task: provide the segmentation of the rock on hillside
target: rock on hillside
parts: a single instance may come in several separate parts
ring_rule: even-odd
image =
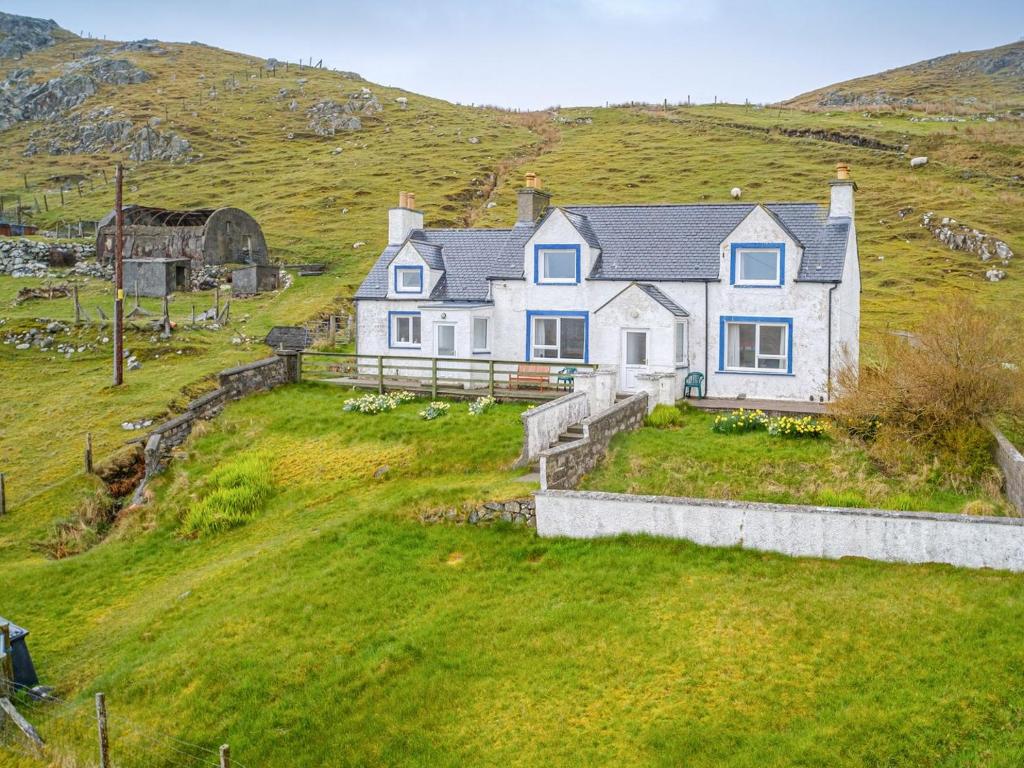
[[[799,107],[852,108],[874,107],[919,108],[929,105],[966,107],[982,110],[1014,109],[1024,107],[1024,40],[1004,46],[979,51],[949,54],[880,73],[835,84],[806,93],[789,100],[786,104]]]
[[[16,58],[28,52],[53,45],[55,41],[54,33],[60,29],[55,21],[33,18],[0,12],[0,59],[7,58]]]

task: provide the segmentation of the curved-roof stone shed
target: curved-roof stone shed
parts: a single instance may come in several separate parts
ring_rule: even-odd
[[[213,209],[173,210],[145,206],[131,205],[124,208],[124,259],[189,259],[194,265],[234,263],[265,264],[269,261],[266,242],[259,224],[252,216],[238,208],[228,207]],[[112,210],[97,224],[97,258],[112,259],[114,255],[115,215]]]

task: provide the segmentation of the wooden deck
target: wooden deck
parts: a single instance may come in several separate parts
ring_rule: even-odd
[[[760,410],[770,415],[824,415],[827,411],[827,403],[804,401],[791,401],[744,399],[712,398],[699,399],[695,398],[687,398],[683,402],[696,408],[708,411],[730,411],[742,408],[746,410]]]
[[[569,390],[552,387],[525,387],[512,389],[495,385],[493,396],[500,401],[514,401],[545,402],[569,393]],[[457,399],[473,399],[490,394],[486,383],[467,388],[460,382],[452,382],[438,381],[436,396]],[[384,382],[385,391],[408,391],[416,394],[434,396],[434,391],[430,381],[417,380],[406,377],[385,377]],[[378,377],[338,377],[314,379],[321,382],[344,387],[377,391],[379,386]]]

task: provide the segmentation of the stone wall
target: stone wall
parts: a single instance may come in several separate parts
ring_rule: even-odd
[[[297,352],[279,351],[272,357],[226,370],[218,373],[220,387],[190,402],[185,412],[153,428],[147,438],[145,448],[145,479],[143,483],[165,467],[173,450],[187,440],[196,421],[212,419],[222,411],[227,402],[238,399],[252,393],[269,390],[281,385],[298,381],[299,362]],[[142,485],[135,493],[135,500],[141,499]]]
[[[1024,514],[1024,456],[998,429],[991,427],[992,431],[996,439],[995,459],[1005,478],[1005,493],[1008,500],[1020,513]]]
[[[536,493],[538,534],[548,537],[592,538],[634,533],[688,540],[706,546],[737,547],[792,555],[828,558],[859,557],[888,562],[921,563],[944,563],[964,567],[1024,571],[1024,519],[775,504],[572,491],[543,491]]]
[[[445,523],[483,525],[501,521],[527,525],[532,527],[536,526],[536,507],[534,499],[528,497],[502,501],[495,501],[460,507],[452,507],[429,511],[420,515],[420,520],[425,523]]]
[[[540,453],[541,489],[573,489],[585,474],[593,469],[603,460],[612,437],[619,432],[635,429],[642,425],[647,414],[648,396],[644,391],[628,397],[599,414],[586,418],[581,424],[584,434],[583,438],[573,442],[558,445]]]
[[[539,457],[542,452],[550,447],[568,427],[580,423],[591,414],[588,396],[581,392],[574,392],[563,396],[532,409],[523,412],[521,418],[524,429],[524,444],[517,466],[527,466]]]

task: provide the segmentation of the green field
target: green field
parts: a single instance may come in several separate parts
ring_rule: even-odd
[[[583,488],[611,492],[730,499],[769,502],[979,514],[1016,514],[999,492],[998,485],[979,486],[966,493],[955,493],[932,479],[927,465],[912,476],[887,476],[873,464],[862,447],[833,428],[828,435],[820,439],[775,437],[762,430],[743,434],[718,434],[711,431],[715,416],[687,408],[681,425],[674,428],[647,427],[614,437],[606,463],[585,478]]]
[[[213,748],[225,740],[245,765],[583,765],[1017,765],[1024,753],[1019,714],[1024,700],[1016,683],[1024,658],[1016,638],[1024,613],[1020,576],[943,567],[800,559],[637,538],[590,542],[540,540],[529,528],[422,525],[416,513],[459,502],[521,496],[526,488],[507,468],[520,447],[519,406],[503,406],[481,417],[470,417],[463,402],[437,422],[421,421],[417,402],[375,417],[342,412],[343,390],[303,384],[233,404],[158,484],[157,503],[121,523],[113,539],[79,557],[50,563],[21,550],[5,554],[5,601],[33,631],[32,649],[44,677],[78,705],[64,748],[77,755],[91,749],[93,733],[83,725],[92,690],[106,690],[113,710],[140,726]],[[191,541],[176,535],[179,515],[204,494],[209,473],[258,451],[273,451],[273,496],[248,526]],[[123,726],[113,741],[127,765],[160,764]],[[380,466],[391,467],[382,481],[371,477]]]

